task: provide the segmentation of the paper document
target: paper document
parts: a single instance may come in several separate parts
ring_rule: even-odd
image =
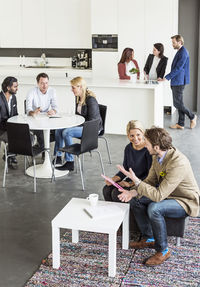
[[[98,205],[94,207],[89,206],[83,209],[86,214],[92,219],[96,219],[112,217],[118,215],[122,212],[123,212],[121,208],[117,206],[109,205]]]

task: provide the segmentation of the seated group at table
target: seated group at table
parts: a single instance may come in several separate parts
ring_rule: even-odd
[[[56,92],[54,88],[49,87],[49,76],[45,73],[40,73],[36,78],[37,86],[31,89],[26,96],[26,112],[28,116],[36,116],[42,113],[46,113],[49,115],[53,115],[59,112],[57,101]],[[99,119],[99,133],[102,131],[102,120],[100,115],[99,106],[94,93],[88,89],[85,80],[81,77],[75,77],[71,82],[72,91],[75,97],[75,113],[84,117],[86,122],[95,119]],[[17,109],[17,102],[15,94],[16,94],[18,87],[17,79],[13,77],[7,77],[2,84],[2,90],[0,94],[0,140],[7,142],[6,123],[9,118],[18,114]],[[56,164],[62,164],[61,153],[57,151],[64,146],[70,146],[73,142],[72,138],[81,138],[83,128],[82,125],[75,127],[55,130],[55,139],[54,156],[58,152],[57,160]],[[66,153],[65,156],[65,163],[61,166],[56,166],[57,169],[62,170],[74,170],[74,160],[73,155]],[[44,146],[44,138],[43,131],[37,130],[32,131],[37,137],[37,145],[43,148]],[[9,158],[9,167],[13,164],[18,164],[15,156]]]

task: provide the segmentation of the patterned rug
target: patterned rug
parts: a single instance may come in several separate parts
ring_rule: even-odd
[[[132,250],[121,250],[121,236],[118,236],[117,249],[117,273],[114,278],[108,277],[108,235],[88,232],[80,232],[78,244],[71,243],[71,231],[67,231],[61,240],[61,264],[58,270],[52,269],[52,254],[49,255],[47,259],[43,261],[38,270],[27,283],[25,287],[50,287],[48,286],[55,287],[90,287],[110,286],[115,287],[120,286],[123,277],[128,270],[134,251]]]
[[[185,236],[181,241],[181,246],[177,247],[175,237],[168,237],[169,248],[171,253],[171,257],[166,261],[162,265],[154,267],[147,267],[141,263],[155,252],[153,249],[137,250],[134,257],[132,261],[128,272],[122,280],[121,286],[136,286],[145,287],[149,286],[154,287],[190,287],[188,286],[196,287],[200,287],[200,218],[190,218],[189,223],[186,229]]]
[[[169,237],[169,246],[171,253],[171,257],[161,265],[156,267],[147,267],[142,264],[143,260],[155,252],[151,249],[141,250],[121,250],[121,236],[118,236],[117,251],[117,273],[115,278],[108,277],[108,236],[104,234],[91,233],[87,232],[80,232],[80,240],[78,244],[71,243],[71,232],[67,230],[61,241],[61,267],[57,270],[52,269],[52,254],[49,255],[36,272],[26,284],[25,287],[87,287],[101,287],[136,286],[145,287],[149,286],[154,287],[190,287],[200,287],[200,218],[190,218],[184,237],[181,241],[181,246],[177,248],[176,242],[174,237]]]

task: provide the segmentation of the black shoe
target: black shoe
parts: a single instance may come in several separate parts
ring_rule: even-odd
[[[62,165],[62,157],[61,156],[57,156],[55,165],[59,164]],[[55,157],[52,162],[53,166],[54,165],[55,159]]]
[[[17,164],[18,163],[16,157],[17,156],[14,156],[10,157],[10,159],[12,164]]]
[[[60,171],[65,170],[73,171],[74,169],[74,162],[73,161],[71,162],[67,161],[66,163],[65,161],[65,164],[59,167],[55,167],[57,168],[55,169],[62,170]]]
[[[11,163],[9,164],[15,163],[13,164],[17,164],[17,160],[15,155],[8,157],[8,164]],[[2,158],[5,162],[5,153]],[[8,155],[9,155],[9,154],[8,153]]]

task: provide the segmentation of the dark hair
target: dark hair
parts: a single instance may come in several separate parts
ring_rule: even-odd
[[[42,78],[48,78],[49,81],[49,76],[45,73],[41,73],[39,74],[38,74],[36,78],[37,82],[38,83],[41,77]]]
[[[122,53],[121,59],[120,59],[119,63],[125,63],[126,61],[131,59],[132,57],[132,52],[133,52],[135,51],[131,48],[125,48]]]
[[[155,43],[154,46],[160,53],[159,54],[159,58],[165,57],[164,56],[164,47],[162,43]]]
[[[172,39],[176,39],[177,42],[181,42],[182,45],[184,45],[184,38],[180,35],[175,35],[170,38]]]
[[[146,129],[144,136],[152,145],[153,147],[157,145],[158,145],[161,150],[164,151],[165,151],[171,148],[172,146],[172,139],[168,132],[165,129],[156,127],[153,126],[151,129]]]
[[[13,83],[18,81],[17,80],[15,77],[9,76],[10,77],[6,77],[2,83],[2,89],[4,93],[8,91],[7,87],[12,87]]]

